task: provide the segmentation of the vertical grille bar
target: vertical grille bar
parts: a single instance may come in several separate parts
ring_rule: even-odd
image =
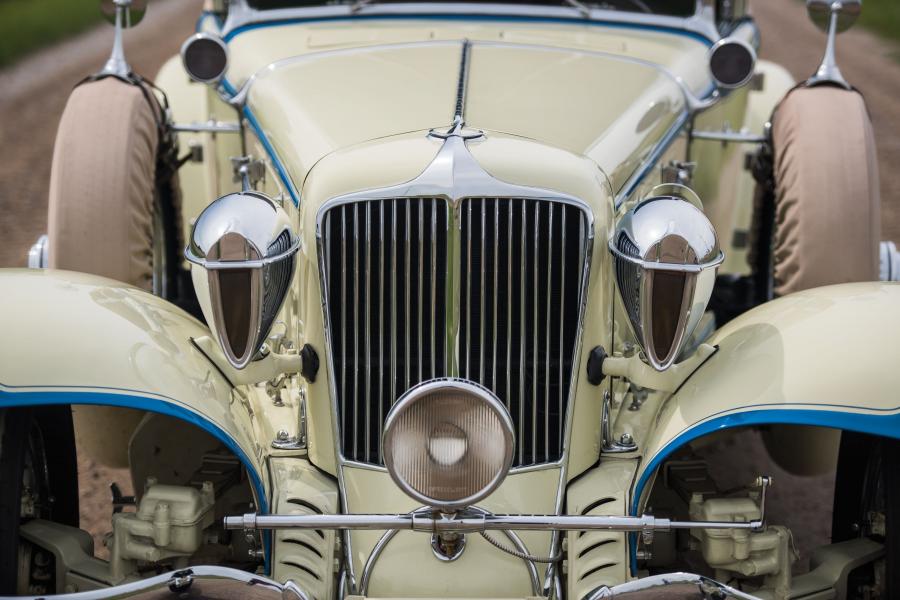
[[[526,297],[525,293],[520,293],[520,331],[519,348],[520,352],[519,371],[518,410],[518,430],[519,464],[525,464],[524,451],[526,445],[525,432],[525,413],[524,409],[525,401],[526,354],[527,334],[525,311],[525,303]],[[527,219],[526,202],[522,201],[521,244],[519,250],[521,263],[520,280],[523,282],[526,271],[526,241]]]
[[[550,352],[550,321],[551,299],[548,295],[545,305],[546,309],[544,323],[545,344],[544,365],[545,369],[544,378],[544,452],[544,460],[548,462],[550,455],[550,389],[551,385],[550,376],[551,363]],[[545,265],[548,288],[550,287],[552,279],[553,259],[553,220],[554,204],[549,204],[549,215],[548,238],[549,243]]]
[[[580,208],[551,200],[495,198],[467,198],[452,210],[444,200],[429,198],[370,200],[337,207],[325,215],[322,235],[329,326],[339,329],[330,337],[343,457],[356,461],[381,463],[380,434],[386,414],[397,397],[422,380],[446,376],[451,365],[448,326],[453,308],[458,307],[459,329],[457,345],[462,376],[491,389],[509,409],[517,432],[516,467],[560,459],[576,348],[588,223]],[[455,210],[458,217],[458,241],[451,245],[450,229]],[[451,269],[459,269],[459,286],[451,293],[448,275]]]

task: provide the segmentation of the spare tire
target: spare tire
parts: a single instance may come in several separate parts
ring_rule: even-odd
[[[772,271],[774,295],[779,296],[810,288],[839,283],[877,280],[879,275],[880,199],[877,162],[873,131],[863,96],[857,92],[831,86],[795,87],[777,107],[772,120],[772,143],[774,154],[775,209],[772,242]]]
[[[169,297],[173,294],[177,271],[178,219],[176,187],[158,183],[157,169],[164,111],[147,85],[107,77],[81,84],[73,90],[61,118],[54,149],[50,186],[48,227],[50,268],[80,271],[109,277]]]
[[[48,228],[50,268],[73,270],[104,276],[137,286],[168,299],[175,297],[179,267],[179,195],[175,179],[163,163],[164,112],[150,86],[137,80],[123,80],[113,76],[84,82],[73,89],[61,118],[54,149],[50,186]],[[82,406],[73,411],[78,448],[109,467],[127,467],[127,442],[144,413],[100,406]],[[110,444],[108,431],[115,431],[124,443]]]
[[[879,275],[880,201],[877,159],[873,131],[864,99],[860,93],[831,86],[801,87],[789,91],[772,116],[770,186],[757,188],[755,231],[765,233],[758,241],[755,269],[770,297],[831,284],[877,280]],[[796,475],[814,475],[832,472],[836,467],[841,430],[773,425],[764,430],[763,439],[770,456],[780,467]]]

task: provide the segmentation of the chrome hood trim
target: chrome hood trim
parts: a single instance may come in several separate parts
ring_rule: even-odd
[[[278,60],[229,85],[241,85],[229,102],[242,107],[284,165],[296,189],[304,188],[313,166],[329,155],[374,141],[442,126],[462,111],[467,126],[509,135],[589,158],[608,175],[617,193],[659,145],[665,145],[685,124],[691,103],[709,93],[710,79],[686,73],[684,64],[665,65],[621,54],[548,45],[470,39],[383,44],[313,52]],[[688,42],[685,47],[701,61],[707,48],[698,42]],[[322,79],[332,72],[350,72],[344,79]],[[535,87],[547,92],[539,98],[528,92]],[[351,76],[362,65],[369,65],[367,72]],[[522,67],[536,63],[540,65],[523,74]],[[620,84],[610,88],[606,82],[619,79]],[[362,108],[353,98],[367,98]],[[423,61],[435,66],[424,70]]]

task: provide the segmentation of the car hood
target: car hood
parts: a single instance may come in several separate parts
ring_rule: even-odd
[[[617,192],[635,169],[684,116],[685,96],[676,79],[677,65],[662,66],[648,60],[596,51],[507,42],[446,40],[382,45],[317,52],[275,62],[253,76],[248,87],[248,113],[284,165],[296,189],[301,189],[313,165],[329,154],[364,143],[433,128],[448,128],[458,110],[462,112],[469,127],[520,138],[591,159],[608,176],[612,189]],[[467,65],[465,77],[460,77],[464,61]]]

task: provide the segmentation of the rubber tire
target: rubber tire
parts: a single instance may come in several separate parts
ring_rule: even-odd
[[[839,543],[861,536],[858,525],[866,521],[868,511],[881,505],[884,509],[886,534],[884,539],[886,567],[885,598],[900,598],[900,440],[873,436],[854,432],[845,432],[842,438],[835,487],[835,496],[832,527],[832,543]]]
[[[77,463],[71,414],[68,406],[32,407],[2,409],[0,413],[0,507],[0,596],[17,594],[19,531],[21,509],[22,477],[29,438],[34,427],[39,428],[45,440],[46,463],[50,488],[48,492],[54,499],[51,514],[44,515],[59,523],[77,527],[79,520]]]

